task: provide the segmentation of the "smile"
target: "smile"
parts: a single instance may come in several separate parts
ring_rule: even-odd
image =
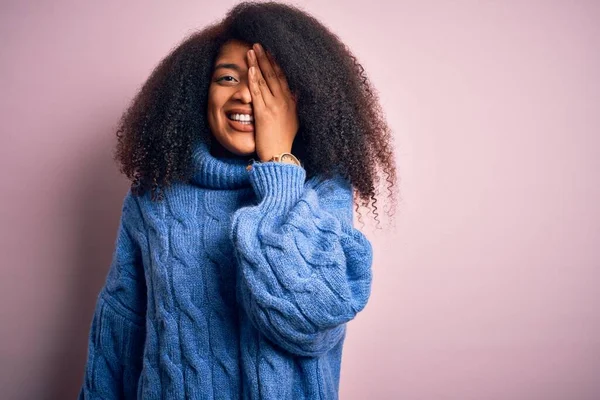
[[[239,121],[245,123],[250,123],[254,121],[253,115],[249,114],[235,113],[228,113],[227,115],[228,119],[233,120]]]
[[[244,132],[253,132],[254,130],[254,125],[253,121],[242,121],[231,119],[228,115],[227,121],[230,126],[235,130],[241,131]]]

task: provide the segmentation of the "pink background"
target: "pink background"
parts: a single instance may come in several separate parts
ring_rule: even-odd
[[[396,139],[401,194],[395,231],[366,230],[376,249],[372,298],[366,308],[350,325],[342,366],[341,399],[470,400],[579,400],[600,398],[600,296],[600,177],[600,1],[348,1],[297,1],[329,26],[356,52],[378,90]],[[82,378],[89,325],[97,293],[103,283],[111,257],[122,200],[128,185],[111,160],[116,121],[136,90],[160,59],[189,32],[221,17],[235,2],[14,1],[0,4],[0,58],[1,162],[0,252],[2,256],[0,290],[0,399],[75,399]]]

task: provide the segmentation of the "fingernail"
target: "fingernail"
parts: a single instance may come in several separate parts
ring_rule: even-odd
[[[255,43],[254,48],[255,46],[256,52],[260,54],[262,50],[262,49],[259,43]]]

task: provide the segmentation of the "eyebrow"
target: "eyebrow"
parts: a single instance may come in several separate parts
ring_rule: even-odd
[[[234,63],[219,63],[214,67],[214,71],[218,70],[219,69],[231,69],[241,72],[241,70],[240,66]]]

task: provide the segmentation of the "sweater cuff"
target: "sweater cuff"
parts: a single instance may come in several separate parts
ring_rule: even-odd
[[[265,209],[289,210],[299,199],[302,195],[304,188],[304,184],[306,177],[306,170],[298,165],[276,162],[265,162],[263,163],[254,163],[249,171],[250,175],[250,181],[259,202]]]

